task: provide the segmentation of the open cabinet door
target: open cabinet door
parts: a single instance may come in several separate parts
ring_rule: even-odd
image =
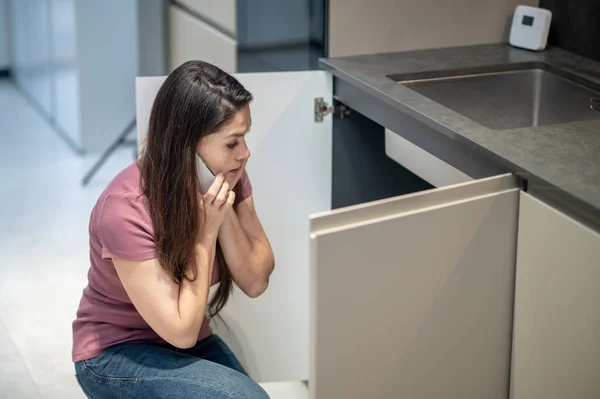
[[[275,267],[267,292],[255,299],[249,299],[238,289],[222,313],[229,331],[218,322],[216,330],[239,357],[251,376],[260,382],[295,380],[306,380],[308,376],[308,319],[309,217],[312,213],[331,209],[332,163],[332,128],[331,117],[325,118],[323,122],[314,122],[314,97],[323,97],[331,105],[332,91],[332,78],[324,70],[295,72],[240,74],[235,75],[255,97],[251,106],[252,128],[246,139],[252,153],[247,169],[253,186],[253,194],[258,215],[270,240],[275,256]]]
[[[422,399],[467,398],[504,399],[508,397],[519,190],[516,177],[505,175],[356,206],[312,216],[310,243],[311,260],[310,289],[310,368],[309,387],[312,399],[341,398],[418,398]]]
[[[292,380],[306,380],[308,376],[308,318],[309,218],[310,214],[331,209],[332,125],[330,116],[320,122],[314,121],[314,98],[321,97],[330,104],[332,100],[332,76],[324,71],[293,72],[242,74],[234,75],[256,97],[251,105],[252,128],[246,139],[252,153],[247,169],[253,188],[253,195],[258,215],[272,244],[276,265],[266,292],[257,299],[249,299],[238,288],[221,314],[226,324],[215,321],[214,329],[230,346],[253,378],[260,382]],[[138,142],[142,145],[146,133],[151,107],[157,92],[165,77],[137,78]]]

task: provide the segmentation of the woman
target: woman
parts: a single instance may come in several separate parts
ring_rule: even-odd
[[[250,154],[244,138],[251,125],[249,104],[253,97],[236,79],[214,66],[200,61],[191,61],[182,65],[168,76],[158,93],[151,112],[146,147],[138,160],[115,177],[99,198],[91,214],[89,227],[91,267],[73,328],[73,355],[78,382],[89,398],[268,398],[265,392],[248,377],[242,366],[223,341],[211,332],[209,322],[226,304],[234,281],[249,297],[256,297],[266,290],[274,264],[272,249],[254,209],[251,186],[245,167]],[[198,155],[217,176],[204,196],[198,172]],[[220,284],[209,302],[209,288],[216,283]]]

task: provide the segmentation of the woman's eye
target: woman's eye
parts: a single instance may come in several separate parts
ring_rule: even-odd
[[[236,147],[238,143],[236,141],[235,143],[229,144],[226,146],[231,149],[232,149]]]

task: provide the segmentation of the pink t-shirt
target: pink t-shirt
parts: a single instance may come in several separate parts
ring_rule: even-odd
[[[88,272],[88,285],[84,290],[73,326],[73,342],[72,357],[74,362],[90,359],[109,347],[123,342],[138,342],[165,343],[144,320],[135,308],[128,296],[118,276],[111,259],[116,258],[132,261],[141,261],[155,258],[155,245],[152,222],[145,205],[145,198],[141,193],[139,168],[135,162],[115,177],[99,198],[91,213],[89,227],[90,257],[91,266]],[[245,170],[236,187],[236,204],[251,196],[252,188]],[[206,317],[199,333],[199,340],[209,336],[212,332]],[[218,282],[218,266],[214,265],[211,286]]]

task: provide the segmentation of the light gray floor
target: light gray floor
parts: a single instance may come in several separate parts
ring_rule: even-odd
[[[9,81],[3,78],[0,82],[0,345],[0,398],[85,398],[76,382],[71,357],[71,326],[82,290],[85,286],[88,267],[88,231],[89,213],[102,190],[117,173],[133,161],[131,148],[122,148],[112,157],[85,189],[79,182],[100,154],[81,157],[73,153],[52,129],[45,119],[36,112]]]

